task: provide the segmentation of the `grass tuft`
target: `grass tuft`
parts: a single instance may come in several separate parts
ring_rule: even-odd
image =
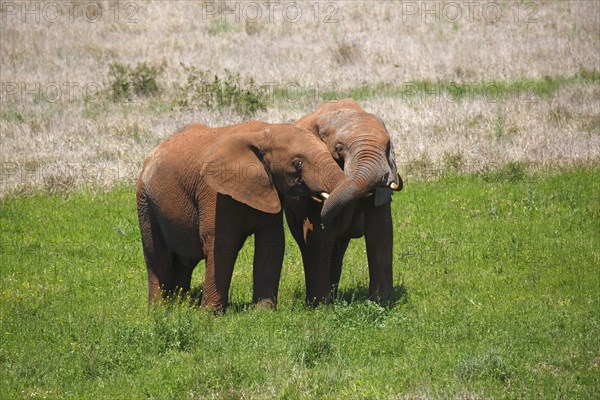
[[[117,63],[109,64],[109,76],[112,98],[114,101],[127,100],[131,101],[137,97],[142,96],[146,97],[158,94],[160,90],[157,80],[160,75],[164,72],[165,65],[153,66],[149,64],[145,63],[139,63],[134,67]]]
[[[225,76],[214,75],[209,71],[204,71],[192,66],[183,66],[187,74],[187,82],[181,89],[178,97],[175,101],[178,106],[185,109],[204,108],[210,110],[232,110],[242,116],[249,117],[260,111],[266,111],[267,103],[267,95],[264,89],[256,85],[253,78],[243,79],[237,74],[225,69]]]
[[[494,379],[504,384],[508,383],[511,378],[514,375],[513,368],[507,360],[496,350],[488,350],[482,355],[469,358],[459,363],[458,370],[458,375],[460,379],[471,383],[477,380]]]
[[[333,50],[333,57],[335,62],[340,65],[349,64],[353,63],[360,59],[360,48],[356,43],[344,40],[341,40],[336,43]]]
[[[208,30],[208,32],[211,36],[215,36],[232,32],[233,28],[229,22],[220,18],[216,18],[211,21],[210,26]]]
[[[483,174],[484,180],[491,182],[518,182],[522,180],[527,177],[528,173],[526,164],[516,161],[518,162],[510,162],[505,166],[499,169],[485,172]]]

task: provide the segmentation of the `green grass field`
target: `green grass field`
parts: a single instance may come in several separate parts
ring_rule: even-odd
[[[411,182],[394,198],[396,299],[382,306],[365,299],[368,280],[364,243],[354,240],[346,256],[339,298],[334,305],[309,309],[304,306],[303,272],[295,243],[288,239],[278,311],[258,310],[251,306],[252,249],[248,242],[236,265],[231,293],[233,305],[224,316],[215,316],[189,305],[173,305],[148,314],[146,306],[146,276],[135,209],[134,189],[131,185],[100,193],[82,189],[70,194],[42,194],[6,198],[0,202],[0,398],[282,398],[291,399],[306,398],[474,398],[589,399],[600,398],[600,169],[591,167],[565,171],[533,172],[515,163],[493,173],[463,176],[448,174],[429,182]],[[193,285],[199,288],[203,274],[202,264],[194,274]]]

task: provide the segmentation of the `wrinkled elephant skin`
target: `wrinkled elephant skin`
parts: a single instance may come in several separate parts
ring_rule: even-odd
[[[228,294],[234,265],[238,252],[249,235],[255,234],[255,250],[253,268],[253,301],[265,305],[275,305],[284,251],[284,240],[281,198],[286,195],[305,196],[326,196],[347,178],[321,141],[305,129],[289,124],[273,125],[256,121],[223,128],[212,128],[196,123],[187,126],[156,147],[146,159],[137,184],[137,205],[144,255],[148,271],[149,304],[153,304],[177,293],[189,291],[192,272],[197,263],[203,259],[207,264],[202,296],[202,305],[215,310],[224,309],[228,304]]]

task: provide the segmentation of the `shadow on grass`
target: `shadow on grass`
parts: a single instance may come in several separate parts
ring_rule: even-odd
[[[403,283],[399,285],[395,286],[391,294],[380,296],[370,296],[367,287],[363,286],[345,287],[340,289],[334,294],[332,304],[340,303],[349,304],[370,301],[374,302],[385,308],[391,308],[399,304],[405,304],[408,300],[408,292],[406,287]],[[306,307],[311,308],[315,306],[307,303],[305,299],[305,290],[298,288],[293,293],[294,304],[302,304]]]
[[[216,311],[215,314],[217,315],[227,313],[237,313],[246,311],[257,306],[253,302],[243,301],[230,301],[230,302],[225,311]],[[201,305],[203,286],[199,284],[199,286],[191,288],[186,296],[189,300],[189,304],[200,309]]]
[[[348,304],[356,303],[358,302],[373,301],[385,308],[391,308],[399,304],[405,304],[408,300],[408,292],[406,287],[403,283],[394,287],[392,293],[385,295],[370,296],[367,287],[363,286],[345,288],[339,289],[334,299],[334,303],[341,302]]]
[[[363,303],[368,301],[372,301],[385,308],[389,309],[408,302],[408,290],[404,284],[396,285],[391,294],[380,296],[370,296],[367,287],[363,286],[346,287],[339,289],[333,297],[332,304],[346,304]],[[189,292],[183,296],[177,295],[170,297],[167,303],[174,304],[187,304],[193,307],[200,308],[201,304],[203,286],[192,287]],[[292,292],[292,309],[302,308],[309,309],[314,308],[316,304],[308,304],[305,298],[305,292],[302,288],[298,288]],[[256,307],[253,302],[241,301],[231,301],[226,310],[227,313],[236,313],[243,312]],[[223,314],[223,311],[219,311],[214,314]]]

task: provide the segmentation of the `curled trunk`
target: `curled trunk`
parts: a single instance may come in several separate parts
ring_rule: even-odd
[[[325,202],[321,211],[321,215],[323,222],[326,226],[335,226],[339,229],[340,222],[338,218],[343,209],[352,199],[356,198],[356,193],[359,191],[355,181],[348,179],[341,184],[333,191]]]
[[[395,180],[395,176],[390,176],[390,169],[385,157],[382,157],[374,151],[361,151],[356,154],[352,163],[353,167],[346,171],[348,179],[340,184],[330,195],[326,201],[321,212],[321,216],[323,221],[326,226],[331,226],[338,230],[343,230],[345,225],[350,222],[350,218],[346,218],[347,214],[354,210],[350,205],[356,200],[364,196],[377,187],[387,186]]]

